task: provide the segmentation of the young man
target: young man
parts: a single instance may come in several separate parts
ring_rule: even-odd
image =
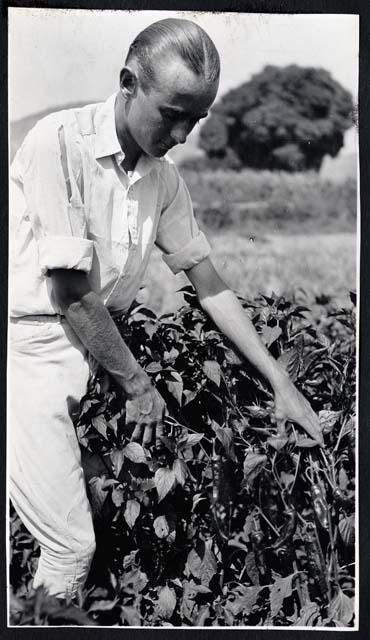
[[[204,118],[216,97],[219,77],[219,56],[209,36],[191,21],[168,19],[152,24],[133,41],[120,78],[120,91],[102,103],[52,114],[38,123],[27,136],[11,168],[9,381],[8,424],[9,495],[23,522],[40,543],[41,554],[33,586],[44,584],[52,595],[73,597],[86,578],[95,548],[91,511],[86,495],[80,452],[71,417],[87,387],[90,355],[118,382],[127,397],[126,408],[128,420],[136,423],[132,438],[149,446],[160,431],[165,407],[163,400],[118,333],[111,316],[128,309],[139,288],[154,242],[163,252],[165,260],[174,273],[184,270],[197,292],[202,307],[242,353],[270,383],[275,395],[275,414],[278,430],[283,432],[285,420],[295,421],[320,443],[321,437],[318,421],[311,408],[260,341],[248,316],[212,266],[209,244],[194,220],[189,194],[173,163],[164,155],[173,145],[183,143],[199,118]]]

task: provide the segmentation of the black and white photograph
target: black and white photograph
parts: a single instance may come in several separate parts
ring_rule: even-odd
[[[358,132],[359,15],[351,14],[58,9],[9,7],[8,12],[9,211],[6,467],[7,627],[182,628],[359,630],[358,468],[358,314],[360,234]]]

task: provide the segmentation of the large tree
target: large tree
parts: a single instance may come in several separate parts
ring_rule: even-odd
[[[215,106],[200,133],[200,144],[209,158],[225,159],[225,164],[292,171],[319,169],[325,155],[336,156],[343,145],[344,131],[352,125],[353,104],[351,94],[335,81],[329,72],[320,68],[303,68],[295,65],[284,67],[266,66],[262,72],[253,76],[251,80],[228,92]]]

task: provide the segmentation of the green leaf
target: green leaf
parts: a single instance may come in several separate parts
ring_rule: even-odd
[[[169,524],[165,515],[161,515],[154,519],[153,526],[156,534],[158,538],[162,539],[167,537],[168,536],[170,532],[170,528]]]
[[[100,415],[92,417],[92,424],[97,431],[107,440],[107,429],[109,425],[108,425],[106,420]]]
[[[127,501],[125,510],[124,515],[124,517],[129,527],[132,528],[134,525],[140,513],[140,504],[135,500],[131,499]]]
[[[195,508],[199,503],[207,498],[198,493],[197,493],[193,495],[192,510],[193,512],[195,509]]]
[[[161,371],[162,371],[162,366],[160,362],[157,362],[153,361],[155,362],[151,362],[145,367],[145,371],[148,373],[157,373]]]
[[[282,333],[282,330],[279,325],[275,325],[274,327],[271,327],[267,325],[263,325],[262,330],[262,336],[265,343],[267,347],[269,347],[279,338]]]
[[[90,499],[91,504],[94,515],[100,515],[104,504],[107,497],[107,491],[103,489],[106,479],[106,475],[101,477],[95,477],[91,478],[88,484],[89,486],[91,498]]]
[[[199,443],[202,438],[203,438],[203,434],[200,434],[192,433],[180,439],[178,443],[177,448],[179,452],[192,447]]]
[[[189,403],[196,398],[199,392],[199,389],[193,390],[187,390],[185,389],[183,393],[184,393],[185,398],[184,405],[188,404]]]
[[[135,311],[135,315],[137,314],[142,315],[146,317],[150,318],[154,320],[157,320],[157,317],[155,313],[150,309],[144,306],[139,306]]]
[[[268,410],[256,404],[251,405],[245,407],[245,408],[251,416],[251,417],[256,418],[265,418],[268,414]]]
[[[137,609],[133,606],[129,606],[121,605],[121,622],[127,622],[129,626],[141,626],[141,618],[139,613]]]
[[[113,467],[114,474],[117,479],[119,475],[124,461],[124,451],[121,449],[116,449],[118,448],[114,449],[110,452],[110,457]]]
[[[183,386],[183,381],[180,375],[176,372],[171,370],[171,377],[176,380],[165,380],[166,385],[168,390],[178,403],[181,407],[182,400]]]
[[[248,452],[245,458],[243,467],[244,475],[244,479],[247,484],[252,485],[254,481],[263,469],[267,461],[267,456],[264,454],[259,454],[252,452]]]
[[[342,411],[321,410],[318,415],[321,429],[324,434],[327,434],[331,432],[342,414]]]
[[[345,594],[338,586],[338,592],[334,598],[330,602],[328,606],[328,615],[329,619],[333,620],[341,626],[348,626],[352,619],[354,614],[354,598],[351,598]]]
[[[244,614],[247,615],[251,613],[252,608],[256,602],[260,592],[264,587],[259,585],[255,586],[251,586],[247,587],[241,584],[232,592],[233,600],[227,600],[225,607],[235,616],[239,615],[243,611]]]
[[[135,442],[129,442],[122,450],[123,454],[130,460],[135,463],[143,463],[147,464],[146,456],[144,450],[141,445]]]
[[[287,444],[288,440],[288,436],[284,435],[281,435],[277,436],[272,436],[267,439],[267,443],[277,451],[279,451]]]
[[[198,627],[201,626],[205,626],[205,624],[207,620],[210,616],[210,609],[208,605],[203,605],[199,610],[198,614],[195,619],[194,624],[194,626]]]
[[[228,364],[232,365],[241,366],[243,362],[241,358],[232,350],[228,348],[225,352],[225,357]]]
[[[311,438],[303,436],[298,436],[296,443],[296,446],[303,448],[312,448],[318,445],[317,441]]]
[[[203,557],[202,558],[194,548],[189,552],[187,560],[187,565],[193,575],[201,580],[202,585],[208,587],[210,581],[217,571],[217,561],[211,549],[212,539],[208,539],[204,545]]]
[[[198,591],[198,587],[193,580],[189,581],[185,580],[184,583],[184,591],[181,606],[181,615],[191,621],[194,611],[196,607],[194,600],[197,595]]]
[[[202,439],[203,438],[203,434],[200,434],[192,433],[188,435],[187,442],[187,446],[190,447],[194,446],[199,443]]]
[[[214,360],[206,360],[203,365],[203,371],[205,375],[219,387],[221,380],[221,370],[220,366],[218,362]]]
[[[271,617],[274,618],[279,612],[283,604],[284,599],[292,595],[293,588],[291,583],[297,574],[295,573],[286,577],[276,580],[270,587],[270,595]]]
[[[174,471],[166,467],[163,467],[156,470],[154,478],[159,500],[160,501],[169,493],[174,486],[176,482],[176,476]]]
[[[113,488],[111,496],[112,501],[115,506],[119,508],[123,503],[124,499],[123,487],[116,487],[118,488]]]
[[[302,362],[302,357],[300,351],[294,347],[282,353],[278,359],[279,364],[283,366],[289,375],[293,382],[297,379],[300,369]]]
[[[284,490],[288,492],[290,491],[294,483],[295,479],[295,475],[292,473],[288,473],[284,471],[281,471],[280,476],[280,482]]]
[[[347,488],[349,483],[349,479],[347,474],[343,466],[339,469],[338,478],[339,486],[341,490],[346,491]]]
[[[133,567],[130,571],[123,573],[119,580],[120,585],[121,589],[125,590],[129,590],[129,592],[140,593],[146,586],[148,582],[147,575],[143,572],[137,567]]]
[[[233,445],[234,438],[232,429],[229,427],[222,427],[212,420],[212,427],[215,433],[217,438],[221,443],[227,455],[229,455],[231,459],[235,461],[236,459],[234,450]]]
[[[351,514],[351,515],[343,517],[339,522],[338,527],[341,537],[343,541],[346,546],[353,546],[355,543],[355,514]]]
[[[172,468],[175,474],[176,479],[178,483],[182,486],[184,486],[187,474],[188,474],[188,469],[186,464],[185,461],[184,461],[180,459],[176,459],[173,464]]]
[[[176,598],[174,590],[170,588],[167,585],[159,590],[158,601],[161,611],[166,619],[170,619],[173,614],[174,610],[176,606]]]
[[[144,328],[146,333],[150,339],[152,338],[157,329],[156,324],[151,320],[144,323]]]
[[[169,350],[171,351],[165,351],[163,355],[163,359],[167,362],[169,362],[173,361],[178,357],[179,353],[178,349],[177,349],[174,347],[173,347]]]
[[[321,619],[319,606],[315,603],[309,602],[302,608],[300,612],[300,616],[294,626],[310,627],[318,625],[320,626]]]

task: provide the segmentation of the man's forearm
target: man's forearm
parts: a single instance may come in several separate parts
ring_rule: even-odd
[[[229,338],[238,349],[244,357],[246,357],[270,383],[274,389],[278,388],[288,377],[284,370],[271,355],[262,343],[250,319],[231,290],[225,289],[214,295],[205,298],[201,302],[203,308],[212,319],[221,332]]]
[[[142,378],[146,376],[130,350],[120,335],[108,311],[94,292],[90,291],[79,300],[71,303],[64,310],[66,318],[82,342],[97,361],[117,382],[129,395],[135,392],[139,377],[142,388]],[[148,387],[150,382],[148,377]]]

